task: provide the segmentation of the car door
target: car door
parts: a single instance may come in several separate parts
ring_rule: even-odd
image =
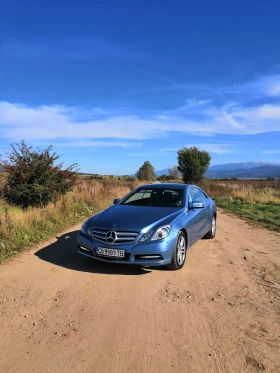
[[[201,238],[206,232],[208,217],[207,206],[204,205],[207,203],[205,194],[197,187],[191,186],[188,191],[188,195],[189,209],[188,213],[189,217],[189,221],[188,225],[190,230],[191,235],[190,240],[192,244]],[[204,207],[200,208],[193,208],[191,207],[193,203],[203,203]]]

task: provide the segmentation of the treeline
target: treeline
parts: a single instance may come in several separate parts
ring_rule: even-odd
[[[211,157],[207,151],[201,150],[195,147],[184,147],[178,150],[177,155],[178,165],[172,166],[168,168],[168,174],[157,177],[154,168],[149,161],[145,161],[143,165],[140,167],[136,173],[137,178],[140,180],[148,180],[153,181],[158,180],[162,181],[173,180],[178,180],[182,179],[186,183],[192,183],[196,184],[201,182],[203,176],[210,165]]]

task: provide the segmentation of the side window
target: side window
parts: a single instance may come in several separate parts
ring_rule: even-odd
[[[206,197],[203,192],[198,189],[199,188],[191,187],[191,189],[189,191],[189,195],[188,199],[189,203],[193,202],[197,202],[201,203],[205,201]]]

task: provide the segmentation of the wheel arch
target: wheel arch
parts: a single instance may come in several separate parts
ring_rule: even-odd
[[[187,243],[186,241],[187,247],[188,249],[189,239],[188,233],[186,229],[187,228],[183,228],[178,232],[183,232],[185,236]]]

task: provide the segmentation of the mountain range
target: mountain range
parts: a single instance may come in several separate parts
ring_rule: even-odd
[[[234,162],[223,164],[214,165],[209,167],[205,174],[206,177],[211,178],[262,178],[275,177],[280,179],[280,163],[275,163],[263,161],[252,161],[248,162]],[[156,170],[155,173],[158,176],[168,174],[168,169]],[[4,163],[0,158],[0,171],[3,167]],[[130,176],[135,176],[134,174]]]
[[[260,167],[256,167],[245,169],[222,170],[216,170],[218,171],[212,170],[212,171],[208,169],[206,173],[205,174],[206,177],[211,178],[262,178],[275,177],[280,179],[280,166],[262,166]]]
[[[213,178],[231,178],[235,177],[240,178],[262,178],[273,177],[280,178],[280,163],[276,163],[268,162],[260,160],[261,161],[239,162],[234,162],[223,164],[214,165],[209,167],[205,174],[206,177]],[[161,170],[155,171],[156,175],[159,176],[166,174],[168,174],[168,169]]]

